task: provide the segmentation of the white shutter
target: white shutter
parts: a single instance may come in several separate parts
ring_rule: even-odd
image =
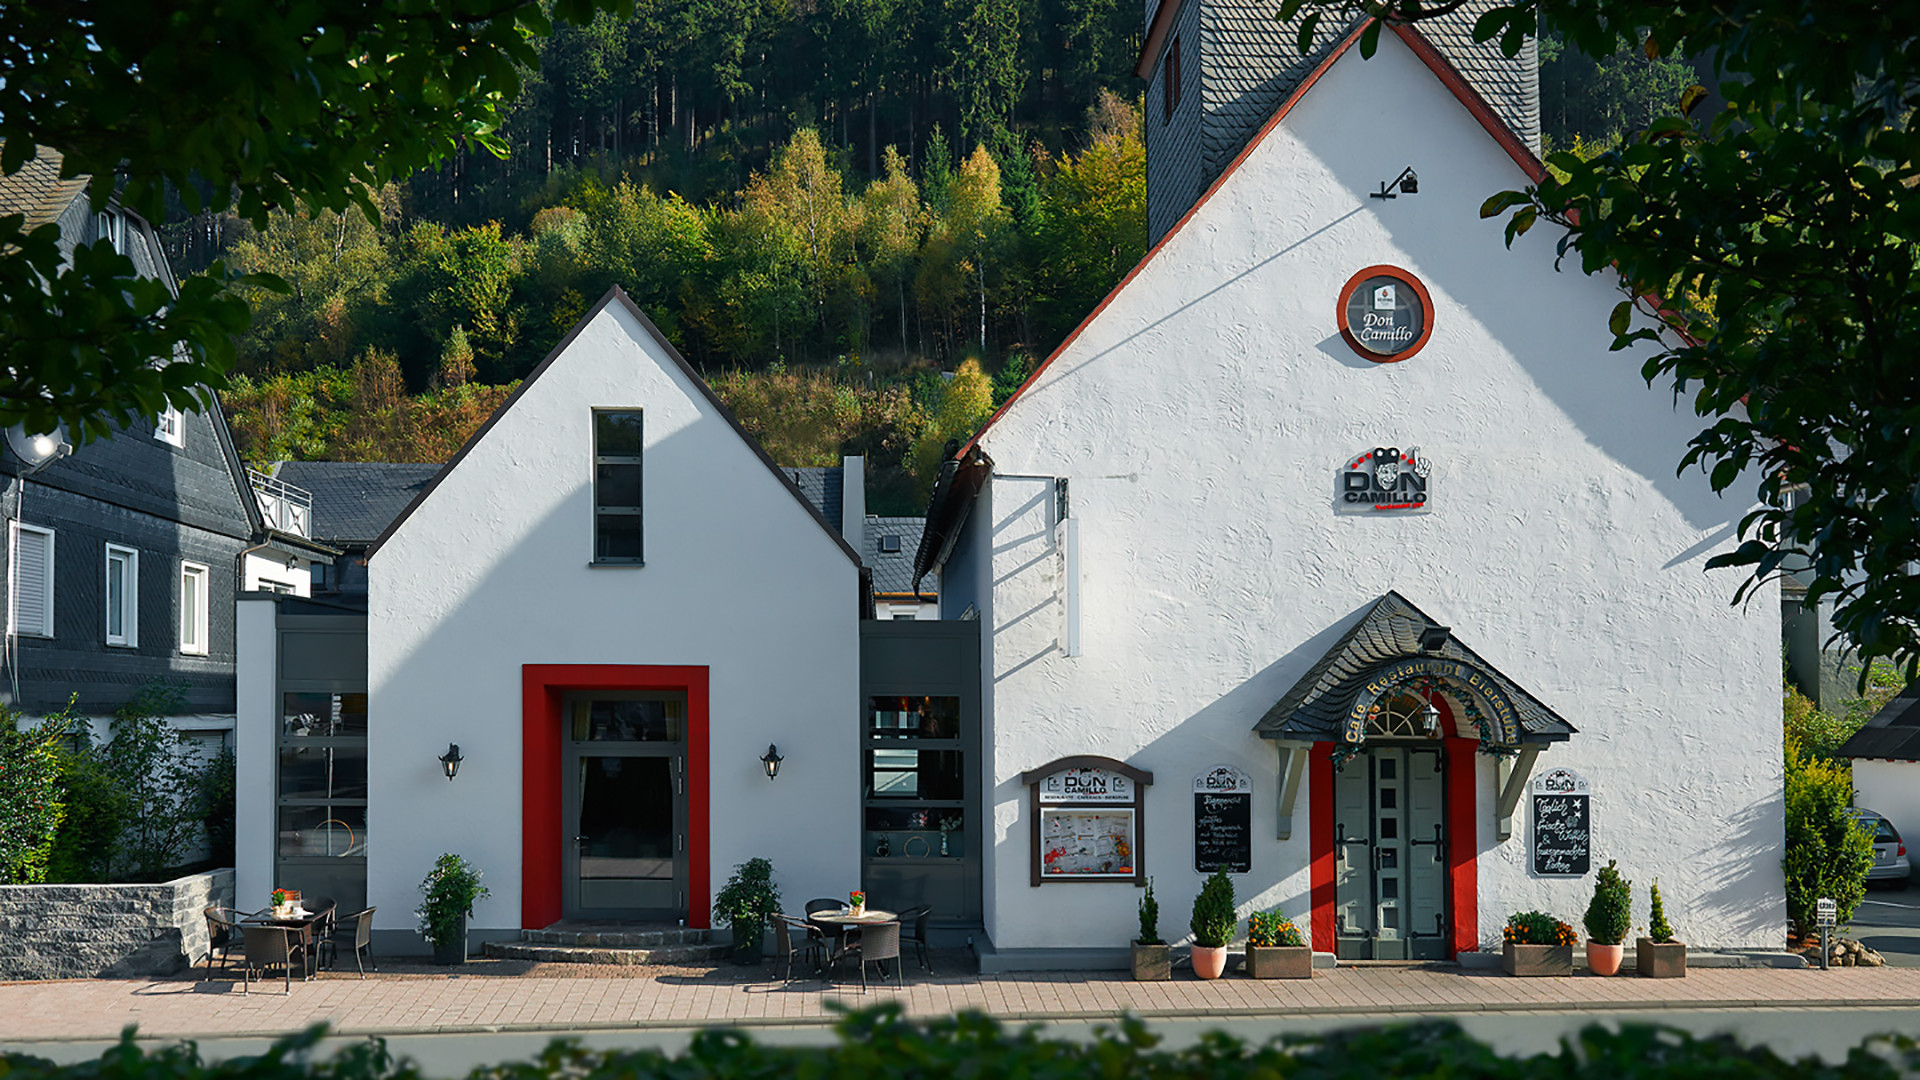
[[[14,522],[11,583],[10,632],[17,634],[52,637],[53,563],[53,533]]]

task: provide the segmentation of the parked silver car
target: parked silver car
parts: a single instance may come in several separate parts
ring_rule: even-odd
[[[1888,819],[1874,811],[1864,808],[1850,808],[1849,814],[1872,830],[1875,862],[1867,875],[1868,882],[1884,882],[1897,889],[1904,889],[1909,881],[1911,866],[1905,845],[1898,831]]]

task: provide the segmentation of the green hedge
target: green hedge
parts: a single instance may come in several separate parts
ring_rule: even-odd
[[[835,1043],[822,1047],[768,1047],[737,1031],[705,1031],[679,1056],[653,1051],[591,1051],[557,1040],[536,1060],[475,1069],[467,1080],[997,1080],[1371,1080],[1376,1077],[1510,1080],[1670,1080],[1814,1077],[1836,1080],[1892,1080],[1920,1069],[1920,1049],[1907,1037],[1872,1040],[1835,1067],[1812,1058],[1790,1062],[1763,1048],[1746,1048],[1726,1037],[1702,1038],[1657,1027],[1588,1028],[1552,1054],[1504,1058],[1448,1022],[1430,1022],[1284,1039],[1256,1046],[1214,1032],[1190,1048],[1166,1052],[1141,1021],[1123,1020],[1093,1042],[1046,1039],[1034,1028],[1015,1029],[974,1013],[928,1021],[906,1021],[892,1005],[844,1016]],[[190,1043],[145,1051],[127,1039],[95,1061],[62,1067],[30,1056],[0,1053],[0,1080],[422,1080],[412,1062],[394,1060],[379,1041],[350,1042],[316,1061],[311,1052],[324,1032],[318,1028],[281,1041],[263,1056],[204,1063]]]

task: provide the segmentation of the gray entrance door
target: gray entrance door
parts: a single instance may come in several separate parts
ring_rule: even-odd
[[[1446,959],[1448,952],[1444,758],[1441,746],[1420,744],[1373,745],[1334,772],[1336,883],[1335,920],[1337,955],[1347,959]]]
[[[568,729],[563,740],[563,915],[578,920],[668,921],[686,916],[685,695],[646,694],[606,695],[569,699],[564,713]]]

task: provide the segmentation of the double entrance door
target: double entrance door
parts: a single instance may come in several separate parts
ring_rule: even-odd
[[[1373,744],[1334,771],[1336,879],[1336,952],[1343,959],[1419,960],[1448,958],[1449,939],[1446,902],[1448,878],[1445,815],[1444,753],[1439,743]]]
[[[666,921],[685,917],[687,879],[686,732],[685,694],[639,693],[569,697],[564,706],[563,768],[562,907],[566,918],[579,920]]]

